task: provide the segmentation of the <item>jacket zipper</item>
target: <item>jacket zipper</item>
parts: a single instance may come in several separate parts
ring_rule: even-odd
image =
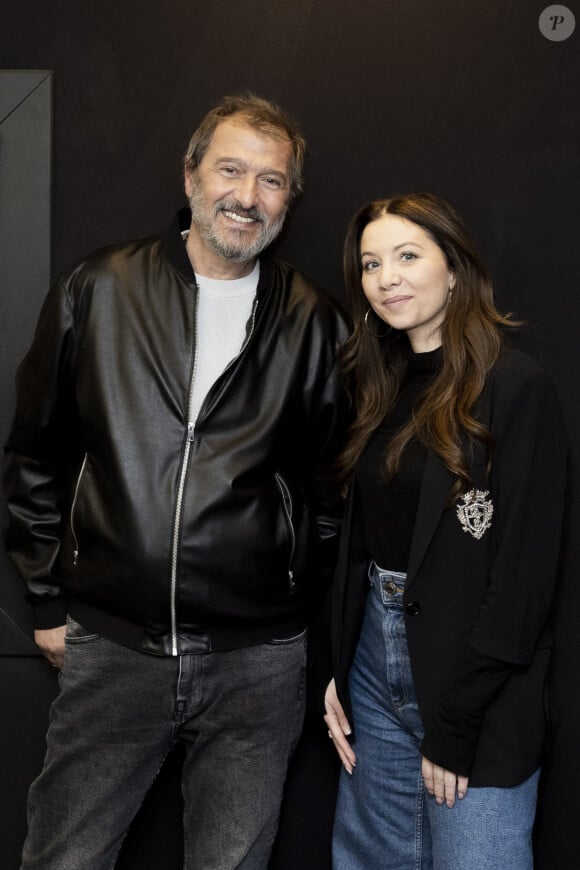
[[[197,362],[197,340],[195,345],[193,366],[189,385],[187,414],[188,418],[186,440],[179,473],[179,481],[174,516],[173,531],[171,547],[171,572],[170,595],[171,633],[172,655],[178,656],[176,604],[176,593],[179,543],[184,495],[188,465],[195,440],[196,426],[196,421],[192,420],[192,407],[193,391]],[[220,377],[224,375],[239,358],[247,346],[254,330],[257,306],[257,297],[253,306],[250,327],[239,353],[229,363]],[[198,297],[196,292],[195,303],[195,312],[196,318],[195,329],[197,332],[197,301]],[[198,420],[203,410],[204,402],[199,413]],[[214,405],[221,395],[214,400]]]
[[[190,453],[195,434],[195,425],[190,420],[187,425],[187,437],[181,465],[174,520],[171,562],[171,589],[170,593],[171,623],[172,655],[178,655],[177,640],[176,611],[176,590],[178,549],[185,483]]]
[[[79,547],[74,525],[74,516],[81,480],[86,466],[88,454],[85,453],[82,465],[76,481],[75,490],[70,512],[70,523],[71,533],[74,545],[73,554],[73,566],[76,567],[78,563],[79,553]]]
[[[175,507],[171,548],[170,612],[171,616],[171,633],[172,655],[178,656],[176,608],[176,590],[179,541],[184,493],[188,463],[195,434],[195,421],[191,421],[192,413],[192,401],[197,361],[197,340],[195,340],[194,357],[189,386],[187,408],[187,435],[179,473],[179,479],[176,503]],[[196,292],[194,304],[195,328],[194,334],[197,339],[197,323],[198,285],[195,284]]]
[[[289,560],[288,577],[290,593],[293,594],[295,590],[294,573],[292,567],[295,549],[295,534],[292,519],[292,499],[287,485],[279,473],[275,473],[275,479],[282,498],[282,505],[289,532],[290,540],[290,553]]]

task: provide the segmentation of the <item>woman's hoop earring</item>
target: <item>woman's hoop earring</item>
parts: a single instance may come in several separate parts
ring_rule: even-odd
[[[368,321],[369,314],[371,313],[372,309],[368,308],[365,314],[364,319],[365,328],[368,334],[372,337],[378,339],[382,339],[388,336],[392,330],[392,326],[388,326],[384,333],[380,334],[373,333],[369,328]]]

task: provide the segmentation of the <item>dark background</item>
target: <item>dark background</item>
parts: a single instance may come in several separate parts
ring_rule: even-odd
[[[489,0],[404,0],[284,0],[280,2],[217,0],[99,2],[21,0],[2,9],[0,64],[4,69],[53,69],[52,210],[52,274],[99,245],[160,231],[182,203],[181,159],[190,134],[215,98],[248,89],[278,100],[299,119],[309,144],[305,195],[293,210],[279,252],[341,297],[341,243],[350,214],[364,201],[391,193],[430,189],[455,203],[473,232],[495,278],[499,305],[527,321],[518,341],[549,370],[561,395],[572,452],[571,489],[556,625],[553,683],[557,713],[544,769],[537,829],[537,869],[568,870],[580,867],[577,851],[576,793],[580,774],[580,693],[577,676],[580,663],[580,548],[575,538],[580,519],[577,479],[580,437],[578,324],[580,192],[580,6],[570,0],[579,27],[570,39],[552,43],[539,33],[538,16],[547,3]],[[48,704],[55,691],[52,672],[19,631],[28,627],[13,572],[2,562],[0,662],[0,862],[12,870],[23,834],[25,789],[41,763]],[[292,770],[275,868],[324,870],[335,768],[321,735],[309,731]],[[118,866],[157,870],[179,867],[178,757],[171,759],[129,838]],[[0,290],[2,375],[10,385],[18,358],[25,352],[44,287],[16,288],[2,270]],[[23,256],[35,258],[35,223],[46,196],[33,183],[25,205],[31,220],[18,229]],[[9,385],[1,397],[0,423],[4,439],[13,399]],[[0,211],[10,207],[0,186]],[[34,172],[34,148],[27,157]]]

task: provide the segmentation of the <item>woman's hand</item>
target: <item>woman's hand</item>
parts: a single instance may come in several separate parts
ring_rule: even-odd
[[[464,776],[460,776],[439,766],[434,764],[423,756],[422,761],[422,774],[425,784],[426,790],[432,795],[434,795],[438,804],[442,804],[444,801],[449,808],[453,807],[456,795],[460,800],[464,797],[468,789],[468,778]]]
[[[324,718],[329,730],[329,737],[333,740],[335,748],[346,771],[351,775],[356,764],[356,756],[346,736],[351,734],[351,728],[336,693],[335,681],[333,678],[326,689],[325,698],[326,714]]]

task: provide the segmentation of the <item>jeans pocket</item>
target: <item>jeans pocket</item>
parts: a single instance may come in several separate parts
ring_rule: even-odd
[[[67,626],[66,630],[65,643],[69,645],[88,643],[98,641],[101,636],[88,630],[69,615],[67,618]]]
[[[289,637],[279,638],[274,638],[268,641],[269,644],[276,645],[287,645],[300,642],[306,637],[308,629],[304,628],[302,631],[295,635]]]

